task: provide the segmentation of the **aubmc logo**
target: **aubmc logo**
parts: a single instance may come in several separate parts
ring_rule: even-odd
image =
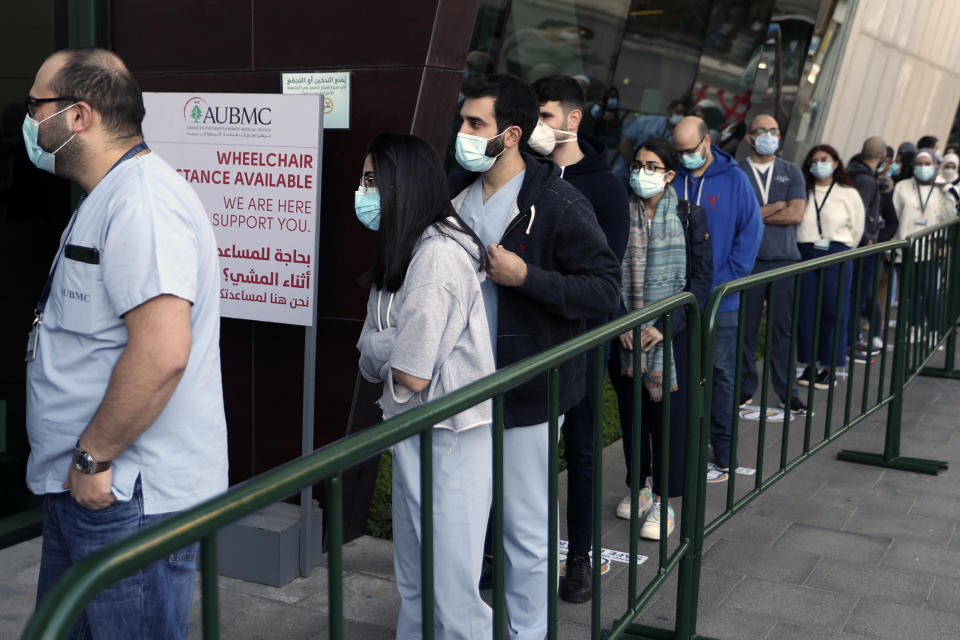
[[[183,111],[184,120],[191,124],[219,124],[242,125],[263,125],[268,126],[272,124],[272,115],[270,107],[211,106],[202,97],[194,96],[186,101]]]

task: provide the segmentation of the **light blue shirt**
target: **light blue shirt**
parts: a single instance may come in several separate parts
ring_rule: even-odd
[[[191,302],[191,349],[186,369],[172,397],[154,423],[113,461],[112,491],[119,500],[130,500],[137,476],[141,477],[145,514],[183,510],[227,489],[227,449],[219,348],[219,261],[213,230],[198,197],[182,178],[154,152],[124,162],[108,173],[82,203],[68,237],[61,237],[60,253],[66,243],[99,251],[99,265],[62,256],[56,271],[40,329],[36,358],[27,365],[27,428],[31,449],[27,470],[27,485],[35,494],[62,493],[76,443],[101,404],[115,366],[129,339],[122,314],[159,295],[170,294]]]
[[[486,246],[500,243],[507,226],[514,214],[516,202],[526,171],[522,171],[495,193],[484,204],[482,190],[482,178],[478,178],[469,188],[459,213],[461,217],[472,229]],[[497,284],[486,278],[480,285],[485,307],[494,359],[497,355],[498,305]]]

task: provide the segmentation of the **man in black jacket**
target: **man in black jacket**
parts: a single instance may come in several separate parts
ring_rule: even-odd
[[[570,76],[551,76],[539,79],[533,85],[540,103],[540,126],[551,129],[545,146],[530,144],[534,151],[548,155],[560,168],[560,175],[585,196],[592,206],[609,247],[616,256],[618,264],[622,262],[629,230],[629,203],[621,182],[613,175],[606,160],[606,149],[601,141],[577,133],[585,106],[585,97],[580,84]],[[595,360],[588,357],[586,363],[587,390],[582,401],[566,413],[563,431],[565,444],[564,454],[567,465],[567,526],[569,545],[564,578],[560,582],[559,596],[567,602],[586,602],[592,596],[590,551],[593,523],[592,483],[593,479],[594,429],[603,427],[594,423],[595,404],[592,386],[595,370]],[[611,319],[610,313],[587,319],[586,329],[596,328]]]
[[[887,146],[883,139],[878,136],[873,136],[864,141],[861,152],[850,159],[847,170],[854,187],[858,190],[863,201],[865,212],[865,222],[864,231],[859,244],[860,248],[877,243],[882,225],[880,210],[880,194],[877,175],[878,167],[884,163]],[[855,359],[863,361],[878,353],[883,346],[879,306],[873,298],[873,289],[875,260],[873,256],[861,260],[862,266],[861,286],[858,297],[855,279],[851,310],[851,325],[858,327],[858,339],[855,350]],[[868,316],[873,320],[873,334],[869,342],[861,337],[859,330],[861,303],[866,307]]]
[[[456,140],[456,160],[468,173],[451,177],[454,208],[488,246],[489,267],[483,293],[496,363],[499,369],[579,335],[584,329],[584,320],[614,313],[619,301],[619,263],[609,247],[587,199],[561,177],[559,168],[553,163],[520,153],[520,146],[527,142],[537,122],[540,109],[535,91],[522,80],[505,74],[465,81],[462,89],[465,99],[460,112],[463,122]],[[512,638],[542,638],[547,632],[548,558],[548,377],[543,374],[507,392],[504,398],[504,471],[505,495],[504,499],[507,621]],[[579,403],[584,394],[585,358],[581,356],[559,367],[559,413],[564,414]]]

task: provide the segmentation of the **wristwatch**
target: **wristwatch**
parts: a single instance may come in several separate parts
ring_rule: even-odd
[[[74,450],[73,459],[73,464],[81,473],[88,474],[96,474],[111,468],[111,461],[96,462],[88,452],[80,448],[78,442]]]

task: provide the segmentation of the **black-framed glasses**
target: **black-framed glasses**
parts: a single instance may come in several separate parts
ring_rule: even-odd
[[[44,103],[53,102],[69,101],[74,103],[79,102],[79,99],[67,96],[47,98],[35,98],[28,95],[25,99],[25,109],[27,114],[32,118],[34,117],[36,108],[39,105]]]
[[[751,131],[750,130],[750,134],[756,137],[762,136],[767,134],[775,136],[779,136],[781,131],[777,128],[758,128]]]
[[[693,147],[688,149],[681,150],[677,150],[678,154],[682,155],[691,154],[695,153],[699,148],[704,141],[707,134],[701,137],[697,144]]]
[[[665,172],[667,170],[665,166],[656,164],[655,162],[639,163],[641,162],[635,160],[630,163],[629,169],[632,174],[642,170],[646,175],[651,175],[655,174],[657,170],[661,170]]]
[[[360,186],[365,189],[372,189],[377,188],[377,183],[375,175],[373,172],[367,172],[362,175],[361,182]]]

